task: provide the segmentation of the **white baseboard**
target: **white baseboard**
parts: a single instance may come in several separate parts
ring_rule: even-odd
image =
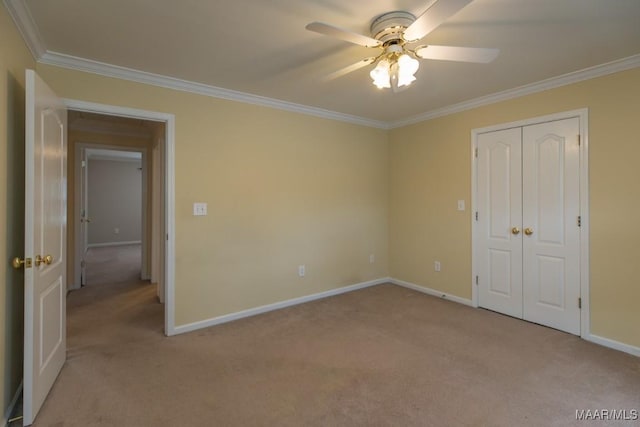
[[[448,300],[459,303],[465,305],[473,307],[473,304],[471,300],[429,288],[394,278],[390,278],[390,282],[396,285],[400,286],[433,296]]]
[[[595,335],[589,334],[583,337],[585,340],[607,347],[630,354],[635,356],[640,357],[640,347],[633,346],[628,344]]]
[[[309,295],[249,309],[200,321],[174,327],[171,335],[185,333],[204,328],[268,312],[333,296],[385,283],[392,281],[388,277],[373,280]]]
[[[87,248],[101,247],[116,246],[132,245],[136,244],[140,244],[143,242],[139,241],[123,241],[119,242],[115,242],[97,243],[88,244]]]
[[[17,403],[21,395],[23,388],[23,382],[21,382],[10,404],[5,413],[3,418],[3,422],[2,426],[7,427],[10,418],[13,413]]]

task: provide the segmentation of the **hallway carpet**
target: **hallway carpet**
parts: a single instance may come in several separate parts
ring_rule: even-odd
[[[85,256],[86,270],[86,285],[109,284],[140,280],[141,274],[141,244],[129,244],[127,245],[121,245],[90,248]]]
[[[36,420],[35,427],[116,426],[122,427],[243,426],[532,426],[611,425],[603,421],[577,422],[576,410],[640,410],[640,359],[581,340],[577,337],[484,310],[467,307],[388,284],[381,285],[173,337],[163,337],[163,307],[157,303],[154,286],[138,282],[83,288],[68,297],[68,360]],[[615,426],[638,425],[629,421],[617,421]]]

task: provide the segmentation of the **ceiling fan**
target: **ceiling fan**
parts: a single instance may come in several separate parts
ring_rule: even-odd
[[[374,18],[370,26],[371,37],[363,35],[322,22],[313,22],[305,26],[307,30],[330,36],[365,47],[382,49],[381,53],[364,59],[330,74],[328,80],[339,77],[371,64],[378,62],[370,73],[374,85],[380,88],[391,88],[394,92],[405,88],[415,80],[415,74],[419,67],[419,59],[428,59],[483,63],[488,63],[494,60],[499,53],[499,49],[427,45],[410,46],[423,38],[473,0],[429,0],[424,13],[418,17],[407,11],[392,11]]]

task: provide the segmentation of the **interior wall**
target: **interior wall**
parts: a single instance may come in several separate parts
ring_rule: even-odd
[[[257,106],[219,99],[40,64],[37,71],[60,96],[78,100],[172,113],[176,118],[175,162],[176,254],[175,288],[176,322],[178,326],[264,305],[388,276],[387,262],[388,254],[388,135],[386,131]],[[193,216],[193,202],[208,202],[208,216]],[[298,277],[298,265],[306,265],[306,277]],[[370,254],[375,254],[375,263],[368,262]]]
[[[4,280],[3,288],[0,292],[0,406],[0,423],[9,416],[8,409],[22,381],[24,296],[23,287],[24,274],[22,270],[14,270],[9,263],[14,256],[24,257],[24,190],[25,88],[25,68],[35,68],[35,62],[3,5],[0,5],[0,172],[0,248],[0,275]]]
[[[390,131],[390,272],[392,277],[465,298],[471,299],[471,129],[478,128],[587,107],[589,111],[590,258],[591,334],[640,347],[640,311],[637,303],[640,299],[638,280],[640,276],[640,229],[634,226],[640,209],[640,169],[638,165],[640,146],[638,123],[640,115],[640,68],[606,76],[431,120]],[[456,211],[458,198],[466,200],[467,210],[463,212]],[[434,272],[434,260],[441,261],[441,272]]]
[[[142,238],[142,160],[115,160],[90,158],[88,162],[88,214],[91,219],[88,229],[88,246],[123,243],[140,242]]]

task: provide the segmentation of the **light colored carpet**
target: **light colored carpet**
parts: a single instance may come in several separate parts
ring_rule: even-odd
[[[592,344],[574,336],[479,309],[474,309],[391,285],[382,285],[169,338],[162,335],[163,307],[156,302],[154,286],[141,283],[128,283],[85,288],[68,297],[68,361],[35,422],[36,427],[120,426],[534,426],[607,425],[602,422],[577,422],[576,409],[640,409],[640,358]]]
[[[136,281],[140,280],[141,274],[141,244],[130,244],[128,245],[123,245],[89,248],[85,256],[86,285],[109,284]]]

